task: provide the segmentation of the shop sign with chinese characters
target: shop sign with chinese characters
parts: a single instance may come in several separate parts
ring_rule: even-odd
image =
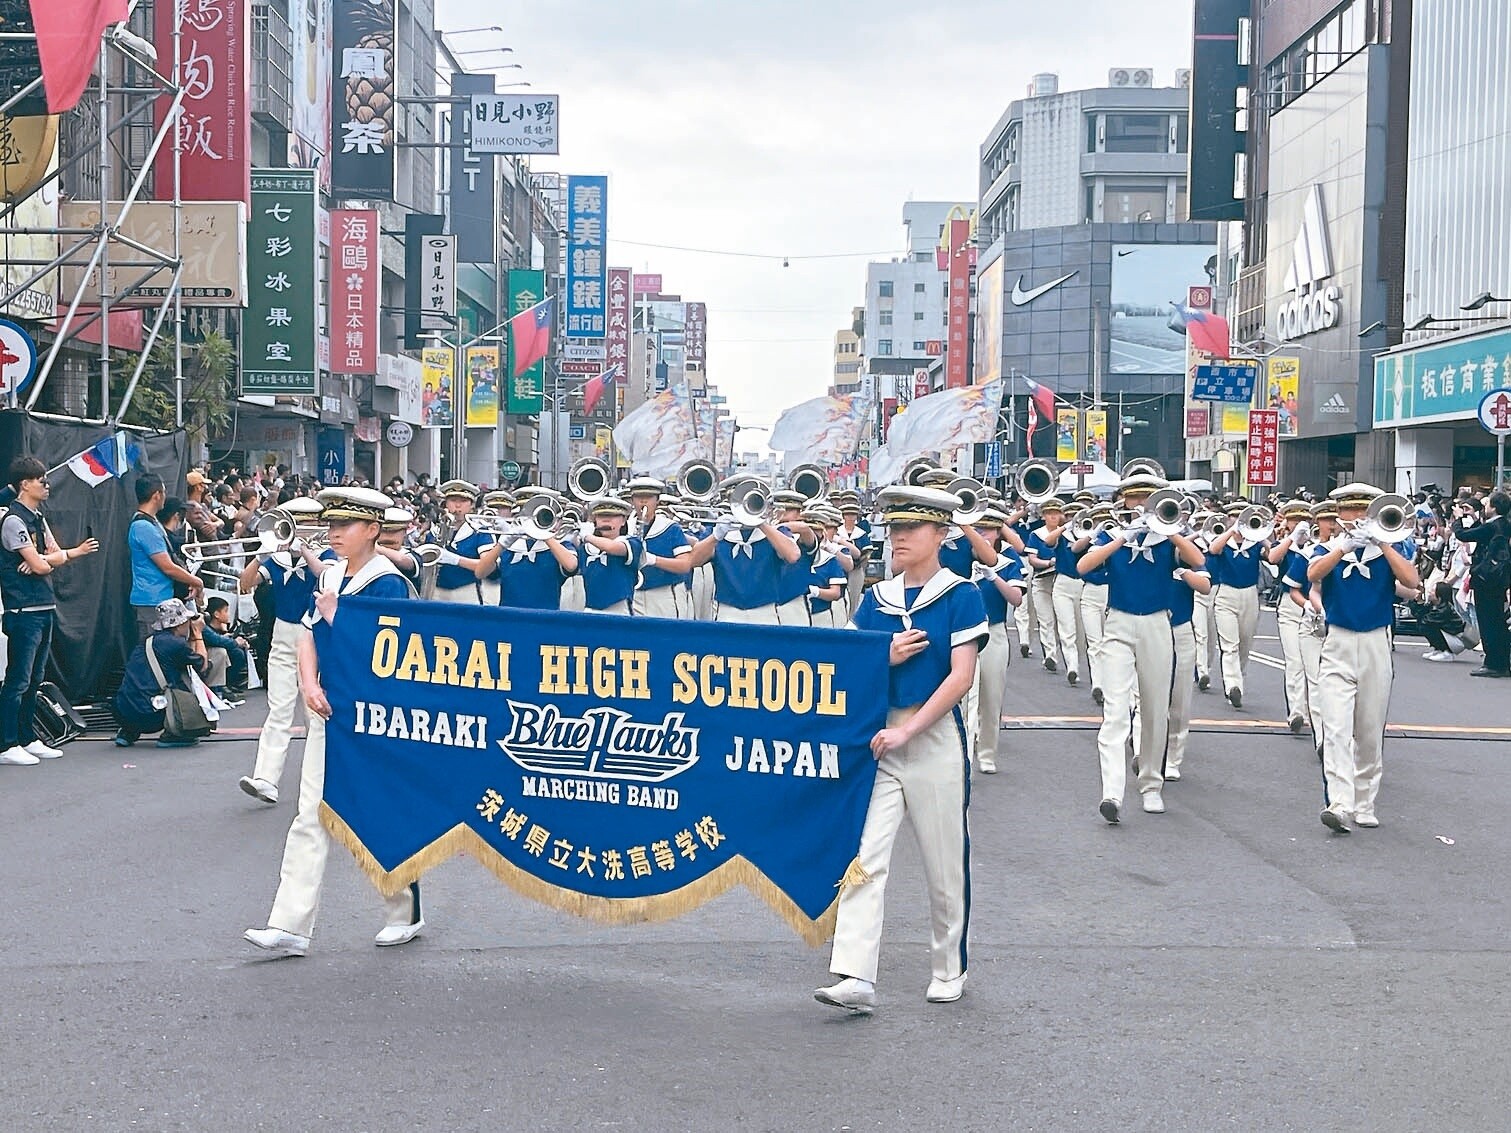
[[[558,154],[559,95],[478,94],[471,97],[471,147],[474,152],[484,154]]]
[[[1275,487],[1278,483],[1279,411],[1274,409],[1251,410],[1249,418],[1247,482],[1254,487]]]
[[[700,302],[691,302],[686,305],[686,318],[684,334],[685,361],[688,369],[705,369],[706,358],[707,304]]]
[[[331,372],[338,374],[375,374],[377,365],[381,272],[379,239],[380,219],[377,210],[337,209],[330,212],[332,247],[329,311],[332,343]]]
[[[626,268],[610,268],[608,274],[608,319],[605,340],[605,368],[620,366],[619,374],[628,374],[630,370],[631,330],[631,270]],[[611,420],[617,420],[618,389],[623,387],[623,381],[615,386],[614,397],[600,400],[610,402]]]
[[[394,71],[394,51],[397,35],[394,0],[332,0],[333,67],[331,89],[332,110],[331,185],[335,196],[393,198],[395,175],[395,119],[397,100]]]
[[[574,175],[567,179],[567,207],[566,336],[599,339],[605,338],[607,318],[606,300],[607,276],[606,253],[607,205],[607,177]]]
[[[179,77],[184,96],[178,118],[180,199],[189,200],[222,200],[247,202],[249,192],[251,132],[250,80],[251,0],[159,0],[155,7],[155,41],[166,54],[161,68],[170,75],[173,67],[172,48],[175,18],[181,34]],[[154,166],[158,199],[172,199],[175,148],[170,136],[159,149]],[[171,99],[159,98],[155,110],[159,126],[164,122]]]
[[[316,173],[311,170],[253,170],[251,181],[252,200],[248,242],[249,302],[243,326],[241,392],[245,394],[314,395],[318,392],[316,358],[316,247]]]
[[[948,223],[948,274],[949,294],[947,312],[948,325],[945,376],[945,389],[962,388],[968,384],[967,361],[969,335],[969,287],[971,262],[966,253],[971,224],[968,219],[953,218]]]

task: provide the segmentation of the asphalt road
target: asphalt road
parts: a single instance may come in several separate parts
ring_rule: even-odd
[[[1320,774],[1309,744],[1264,724],[1282,720],[1279,671],[1257,662],[1242,713],[1211,694],[1195,698],[1201,727],[1163,817],[1131,810],[1117,829],[1101,822],[1090,694],[1027,664],[1014,663],[1007,713],[1032,717],[1008,730],[1004,773],[975,782],[970,985],[959,1005],[925,1004],[927,921],[921,873],[910,840],[900,842],[875,1017],[855,1020],[811,1001],[827,965],[743,890],[670,924],[606,928],[528,904],[466,860],[441,867],[425,880],[429,932],[404,949],[373,949],[380,906],[343,851],[333,852],[315,950],[305,960],[259,961],[238,937],[267,916],[298,773],[291,760],[281,806],[261,807],[235,788],[251,761],[251,740],[226,738],[179,752],[78,742],[56,763],[0,770],[9,925],[0,962],[0,1101],[4,1129],[657,1130],[1212,1129],[1501,1129],[1511,1116],[1505,1045],[1510,994],[1506,756],[1511,688],[1419,659],[1423,644],[1401,641],[1391,721],[1412,727],[1388,741],[1379,830],[1332,838],[1319,823]],[[230,723],[256,727],[255,702]]]

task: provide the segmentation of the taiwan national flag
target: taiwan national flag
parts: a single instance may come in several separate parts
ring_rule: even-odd
[[[603,394],[612,388],[622,374],[623,368],[622,363],[616,363],[584,384],[583,391],[583,410],[585,414],[591,413]]]
[[[1177,302],[1172,304],[1172,313],[1167,325],[1173,331],[1186,335],[1195,348],[1214,357],[1227,358],[1231,351],[1231,337],[1230,326],[1224,317],[1212,312],[1193,309]]]
[[[130,470],[140,457],[140,447],[131,442],[127,433],[118,432],[112,436],[105,438],[88,450],[75,456],[66,462],[68,468],[87,484],[93,487],[113,478],[121,478]]]
[[[1025,376],[1023,380],[1028,387],[1030,398],[1026,444],[1027,452],[1032,455],[1033,437],[1041,420],[1053,423],[1056,419],[1055,407],[1056,401],[1054,392],[1048,387],[1035,382]]]
[[[547,298],[509,319],[509,334],[513,349],[513,376],[517,377],[545,358],[549,352],[552,327],[554,323],[555,298]]]

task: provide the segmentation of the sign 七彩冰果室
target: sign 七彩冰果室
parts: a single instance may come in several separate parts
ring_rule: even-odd
[[[316,175],[313,170],[259,169],[252,172],[247,254],[249,301],[242,323],[241,393],[318,395],[317,373],[316,234]]]
[[[357,595],[342,601],[341,616],[315,628],[316,653],[351,660],[321,671],[331,705],[322,820],[381,890],[395,892],[459,852],[467,852],[508,885],[553,907],[614,922],[678,916],[740,882],[749,885],[810,943],[819,944],[829,932],[840,886],[855,861],[876,767],[868,744],[885,723],[885,699],[873,693],[887,681],[887,637],[868,633],[828,634],[710,623],[692,648],[676,622],[374,600]]]

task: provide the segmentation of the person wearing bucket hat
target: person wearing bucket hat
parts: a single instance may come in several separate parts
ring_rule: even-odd
[[[298,809],[285,842],[279,882],[266,927],[245,930],[244,940],[274,957],[302,956],[309,952],[331,840],[319,817],[324,790],[327,721],[333,712],[321,684],[321,650],[328,649],[328,625],[336,616],[341,598],[355,595],[392,600],[415,598],[415,590],[391,560],[377,553],[377,542],[392,499],[372,488],[327,488],[316,495],[329,526],[329,543],[339,559],[324,570],[318,580],[313,606],[306,614],[298,649],[301,685],[309,720],[301,774]],[[417,883],[384,900],[385,924],[374,941],[380,947],[407,943],[425,927]]]
[[[1328,626],[1318,669],[1323,731],[1324,801],[1321,822],[1336,834],[1347,834],[1350,819],[1356,827],[1378,827],[1376,804],[1382,773],[1383,738],[1393,679],[1390,638],[1397,584],[1414,591],[1421,582],[1413,560],[1416,550],[1409,539],[1397,544],[1388,543],[1366,516],[1370,504],[1382,494],[1380,488],[1355,482],[1331,491],[1343,533],[1319,549],[1308,565],[1308,579],[1319,588]]]
[[[162,732],[165,724],[167,688],[156,677],[160,669],[167,687],[193,692],[190,673],[203,675],[208,665],[208,652],[202,638],[202,621],[198,612],[182,600],[173,598],[157,605],[157,616],[146,639],[134,649],[127,661],[120,686],[111,704],[119,726],[114,741],[118,747],[129,747],[144,735]],[[187,747],[199,741],[163,738],[157,742],[159,747]]]
[[[819,1002],[859,1014],[873,1012],[886,887],[893,848],[904,818],[912,825],[924,863],[932,921],[931,976],[925,999],[936,1004],[961,999],[966,979],[970,904],[969,771],[960,702],[973,683],[979,650],[989,636],[980,590],[940,564],[939,554],[959,501],[953,494],[929,488],[888,487],[881,494],[895,574],[867,591],[851,624],[858,629],[888,633],[891,638],[887,725],[870,742],[877,770],[857,856],[841,881],[830,970],[840,981],[813,992]]]
[[[644,551],[644,540],[638,535],[628,533],[633,508],[631,503],[616,496],[598,495],[588,501],[589,516],[581,525],[579,543],[582,551],[580,572],[584,590],[585,612],[631,616],[639,565]]]

